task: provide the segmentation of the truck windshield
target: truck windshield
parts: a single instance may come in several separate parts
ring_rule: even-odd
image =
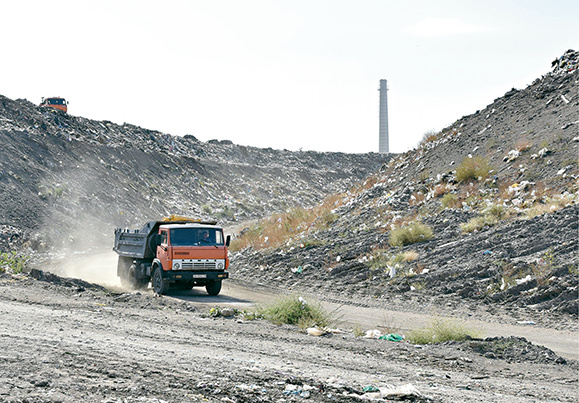
[[[210,228],[175,228],[170,230],[170,242],[172,246],[211,245],[224,245],[223,238],[223,234],[221,230]]]

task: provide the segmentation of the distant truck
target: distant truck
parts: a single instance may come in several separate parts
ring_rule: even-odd
[[[223,230],[215,221],[205,221],[177,216],[172,216],[159,221],[152,221],[147,223],[139,230],[115,228],[114,250],[119,256],[117,272],[123,286],[132,289],[144,289],[151,281],[153,290],[159,294],[165,294],[172,288],[184,290],[191,289],[195,286],[204,286],[209,295],[218,295],[221,289],[222,281],[230,276],[227,270],[229,266],[228,251],[230,236],[224,237]]]
[[[67,107],[68,103],[64,98],[58,97],[53,97],[45,98],[43,97],[41,102],[39,106],[45,106],[54,108],[67,112]]]

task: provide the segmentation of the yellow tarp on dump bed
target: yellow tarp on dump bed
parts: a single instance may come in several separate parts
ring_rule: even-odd
[[[190,217],[182,216],[173,214],[168,217],[163,217],[162,222],[190,222],[215,225],[217,221],[210,220],[206,220],[198,219]]]

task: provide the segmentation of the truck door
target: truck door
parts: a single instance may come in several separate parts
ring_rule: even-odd
[[[161,235],[161,241],[157,249],[157,257],[161,262],[162,266],[164,270],[171,270],[171,263],[169,260],[168,234],[168,232],[166,229],[162,229],[160,233]]]

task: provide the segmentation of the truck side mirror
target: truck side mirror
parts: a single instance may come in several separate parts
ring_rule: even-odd
[[[231,239],[231,235],[227,235],[226,238],[225,246],[226,245],[228,248],[230,245]]]

